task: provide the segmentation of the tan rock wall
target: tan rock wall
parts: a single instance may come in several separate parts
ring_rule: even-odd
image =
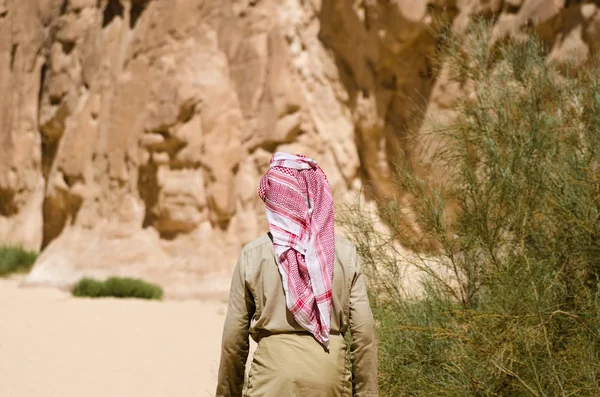
[[[328,175],[339,203],[367,186],[375,197],[402,196],[389,181],[394,157],[427,159],[428,153],[411,147],[408,139],[419,130],[425,114],[451,121],[454,97],[465,94],[465,87],[455,87],[433,64],[437,43],[434,33],[444,16],[452,19],[455,30],[463,30],[472,15],[482,15],[495,23],[494,41],[521,35],[532,25],[548,45],[549,58],[586,62],[600,45],[600,15],[594,2],[551,0],[470,1],[466,0],[77,0],[0,0],[0,120],[0,241],[44,250],[26,283],[67,286],[82,276],[106,277],[113,274],[140,277],[163,284],[169,296],[214,296],[225,292],[230,272],[241,246],[266,230],[262,204],[256,195],[257,184],[274,150],[304,153],[319,160]]]

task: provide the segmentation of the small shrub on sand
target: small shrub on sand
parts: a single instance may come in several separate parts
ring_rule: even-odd
[[[89,278],[82,278],[72,289],[72,294],[77,297],[82,297],[99,298],[106,297],[129,298],[134,298],[154,300],[160,300],[163,296],[163,291],[161,287],[144,281],[139,279],[129,278],[112,277],[104,281],[100,281]]]
[[[38,253],[26,250],[20,247],[8,246],[0,246],[0,277],[7,276],[14,273],[23,273],[29,271],[37,258]]]

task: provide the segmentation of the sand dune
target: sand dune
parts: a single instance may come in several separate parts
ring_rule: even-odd
[[[94,300],[73,298],[67,294],[53,289],[19,288],[19,279],[0,280],[0,397],[75,397],[192,396],[197,397],[212,396],[215,388],[222,327],[227,306],[221,302],[175,301],[155,302],[109,299]]]

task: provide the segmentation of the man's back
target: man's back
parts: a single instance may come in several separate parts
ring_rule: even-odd
[[[299,326],[287,308],[281,274],[278,268],[271,239],[265,234],[244,247],[235,270],[230,293],[230,303],[224,329],[223,346],[219,376],[218,396],[237,395],[228,391],[232,380],[239,379],[243,374],[245,359],[249,334],[260,344],[262,339],[280,335],[290,336],[296,335],[306,337],[311,345],[318,347],[322,354],[328,354],[306,330]],[[352,371],[354,378],[355,396],[377,396],[377,353],[375,328],[364,281],[355,247],[345,238],[336,235],[335,244],[335,263],[332,290],[331,335],[337,344],[349,328],[352,335]],[[290,345],[287,339],[285,344]]]
[[[274,257],[273,245],[269,237],[265,234],[247,245],[242,252],[246,256],[245,267],[245,280],[253,294],[255,305],[255,312],[250,325],[250,335],[257,341],[264,335],[276,333],[299,332],[307,332],[294,319],[287,309],[281,275]],[[349,302],[351,287],[357,275],[357,269],[356,252],[352,244],[345,238],[336,235],[335,246],[335,265],[332,292],[331,334],[345,334],[348,328]]]

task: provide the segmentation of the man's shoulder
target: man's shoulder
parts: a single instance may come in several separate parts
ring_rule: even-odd
[[[355,248],[353,244],[349,239],[344,236],[337,234],[335,236],[335,243],[337,247],[350,249]]]
[[[244,252],[248,252],[260,247],[268,244],[272,244],[272,242],[268,234],[269,233],[265,233],[260,236],[252,241],[246,244],[243,249]]]
[[[356,249],[353,243],[349,239],[344,236],[340,235],[336,235],[335,241],[335,245],[336,255],[346,260],[350,260],[355,255]]]
[[[260,236],[252,241],[246,244],[243,249],[246,252],[265,246],[269,246],[272,245],[272,241],[268,233],[265,233]],[[351,241],[342,235],[336,234],[335,237],[335,241],[336,249],[347,250],[353,250],[354,246]]]

